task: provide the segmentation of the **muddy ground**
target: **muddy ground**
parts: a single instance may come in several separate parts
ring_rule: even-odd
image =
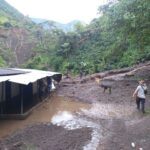
[[[2,142],[1,147],[1,149],[20,150],[36,149],[39,150],[67,150],[65,149],[72,150],[76,149],[78,150],[82,150],[82,148],[91,137],[91,132],[90,128],[85,128],[73,130],[67,130],[62,127],[46,123],[47,124],[42,124],[44,123],[40,124],[37,124],[29,127],[23,130],[18,131],[18,132],[6,140],[4,144]]]
[[[86,108],[71,114],[64,113],[57,117],[62,121],[54,122],[48,122],[36,123],[27,127],[14,132],[15,133],[0,139],[0,150],[28,150],[26,149],[34,150],[78,150],[82,149],[87,150],[134,150],[132,149],[141,150],[149,150],[150,148],[150,94],[147,95],[146,106],[146,114],[142,114],[140,111],[136,110],[135,100],[131,97],[137,85],[137,79],[143,78],[147,80],[147,85],[150,90],[150,65],[136,71],[133,76],[125,77],[121,80],[114,80],[112,86],[112,91],[110,95],[108,91],[104,93],[102,88],[93,80],[90,79],[85,82],[79,82],[84,79],[77,78],[63,79],[54,95],[73,98],[76,102],[83,102],[90,105],[88,109]],[[68,117],[68,120],[63,120],[64,115]]]

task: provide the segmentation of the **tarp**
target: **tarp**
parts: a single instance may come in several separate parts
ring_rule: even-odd
[[[60,73],[55,72],[45,71],[30,69],[23,69],[13,68],[11,69],[23,71],[28,72],[26,73],[17,75],[3,76],[0,77],[0,82],[7,81],[8,81],[20,84],[27,85],[30,83],[32,83],[38,80],[39,79],[41,79],[47,77],[51,77],[51,76],[59,74],[60,76]]]

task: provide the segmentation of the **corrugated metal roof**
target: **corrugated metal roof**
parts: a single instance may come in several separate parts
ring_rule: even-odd
[[[0,77],[0,82],[7,81],[8,81],[20,84],[27,85],[30,83],[32,83],[38,80],[38,79],[42,79],[42,78],[50,76],[48,77],[50,77],[57,74],[61,74],[60,73],[47,71],[36,70],[32,69],[34,70],[30,69],[25,69],[11,68],[14,70],[19,71],[23,71],[28,73],[15,75],[4,76]]]
[[[6,76],[2,77],[4,76],[0,77],[0,82],[3,82],[8,80],[8,77],[4,77]]]
[[[3,68],[0,68],[0,76],[13,75],[22,74],[27,72],[19,70],[14,70],[10,68],[5,68],[7,69]]]

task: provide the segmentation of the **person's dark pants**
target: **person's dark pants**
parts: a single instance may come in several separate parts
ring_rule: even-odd
[[[146,99],[142,98],[137,97],[136,101],[137,107],[137,109],[140,109],[140,105],[141,105],[141,109],[144,114],[145,112],[145,100]]]

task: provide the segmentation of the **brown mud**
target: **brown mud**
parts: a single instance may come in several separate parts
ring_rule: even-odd
[[[146,102],[146,115],[136,109],[135,101],[132,97],[133,92],[138,84],[136,80],[143,78],[145,79],[149,90],[150,88],[150,64],[142,66],[142,65],[127,69],[128,73],[123,70],[115,72],[116,71],[107,72],[102,75],[107,74],[106,78],[110,78],[114,81],[111,94],[107,91],[104,93],[102,88],[96,84],[96,82],[92,79],[99,74],[97,74],[90,77],[85,77],[81,79],[77,78],[63,79],[58,88],[54,96],[37,107],[33,112],[26,120],[20,121],[8,120],[0,121],[0,137],[1,135],[0,146],[0,150],[23,150],[27,149],[36,150],[92,150],[149,150],[150,148],[150,94],[147,95]]]
[[[23,129],[24,127],[29,126],[33,124],[45,122],[47,122],[49,123],[52,117],[55,114],[60,111],[64,111],[75,112],[79,111],[82,108],[89,108],[90,106],[89,104],[85,104],[81,102],[76,102],[72,99],[65,97],[57,96],[53,96],[49,98],[51,99],[47,99],[37,107],[35,108],[30,116],[24,120],[0,120],[0,138],[7,136],[11,134],[19,129]]]

